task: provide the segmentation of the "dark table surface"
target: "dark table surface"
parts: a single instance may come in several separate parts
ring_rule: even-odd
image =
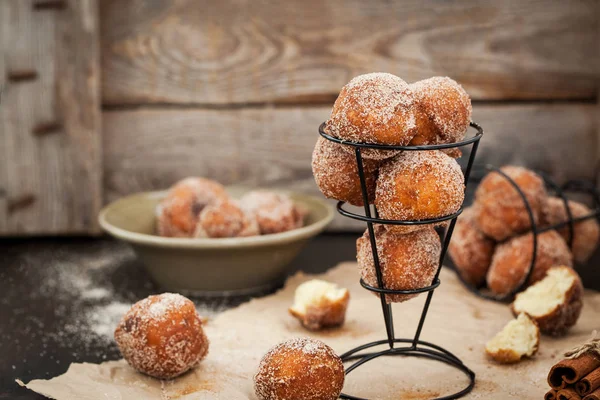
[[[153,293],[160,292],[128,246],[110,239],[76,238],[54,239],[0,240],[0,399],[46,399],[17,385],[15,378],[27,382],[33,379],[47,379],[64,373],[72,362],[100,362],[120,358],[117,347],[110,338],[113,321],[103,320],[113,306],[130,304]],[[301,270],[311,273],[323,272],[341,262],[355,259],[355,242],[357,234],[327,234],[314,239],[294,261],[290,268],[290,273]],[[222,309],[240,304],[249,298],[238,297],[225,299],[192,298],[200,309]]]
[[[135,301],[161,291],[152,282],[142,266],[127,245],[110,239],[98,238],[77,238],[39,239],[24,240],[6,239],[0,240],[0,399],[41,399],[45,398],[16,385],[15,378],[27,382],[33,379],[47,379],[64,373],[72,362],[99,362],[121,358],[111,336],[118,317]],[[323,272],[341,262],[355,259],[355,242],[357,234],[326,234],[315,239],[306,247],[290,267],[290,273],[301,270],[311,273]],[[220,310],[237,305],[249,299],[239,297],[226,299],[192,298],[200,310]],[[600,289],[600,255],[598,251],[588,266],[579,269],[586,286]]]

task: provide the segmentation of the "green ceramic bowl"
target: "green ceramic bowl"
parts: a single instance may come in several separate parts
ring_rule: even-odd
[[[166,196],[165,191],[140,193],[125,197],[114,202],[104,208],[99,215],[99,222],[103,229],[111,235],[130,244],[145,266],[153,279],[166,290],[199,295],[239,295],[261,292],[279,285],[287,275],[287,266],[297,255],[308,240],[323,231],[333,218],[334,212],[332,207],[324,200],[308,195],[286,192],[294,202],[308,210],[304,227],[287,232],[253,237],[212,239],[208,238],[166,238],[155,235],[155,209],[160,200]],[[239,189],[230,189],[231,196],[238,197],[247,190]]]

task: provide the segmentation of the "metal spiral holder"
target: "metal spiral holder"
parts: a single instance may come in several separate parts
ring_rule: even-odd
[[[320,135],[326,139],[336,143],[354,148],[364,204],[364,215],[353,213],[344,209],[345,201],[338,202],[337,209],[340,214],[346,217],[366,222],[368,229],[376,273],[378,288],[366,284],[361,278],[360,283],[363,288],[379,294],[388,339],[368,343],[344,353],[341,357],[344,362],[356,361],[344,370],[348,374],[364,364],[381,356],[406,356],[422,358],[438,361],[444,363],[461,371],[468,377],[469,384],[459,392],[439,398],[437,400],[454,399],[459,398],[467,394],[473,389],[475,382],[475,373],[471,370],[456,356],[443,348],[434,344],[420,340],[421,333],[434,291],[440,284],[439,276],[441,269],[457,218],[462,211],[462,207],[455,213],[434,219],[405,221],[380,219],[376,207],[370,205],[364,171],[361,151],[365,148],[392,151],[396,150],[407,151],[426,151],[456,148],[472,145],[467,166],[464,173],[466,186],[471,172],[479,143],[484,130],[477,124],[473,122],[469,125],[477,131],[475,135],[460,142],[448,144],[409,146],[394,146],[349,142],[331,136],[325,132],[326,123],[321,124],[319,128]],[[412,290],[392,290],[384,287],[381,268],[377,250],[377,239],[373,228],[373,224],[396,225],[421,225],[432,224],[437,225],[446,221],[451,221],[442,236],[442,248],[438,268],[430,286]],[[385,295],[390,294],[401,294],[406,295],[424,293],[427,292],[427,296],[414,337],[410,339],[396,338],[394,331],[392,306],[386,302]],[[342,393],[339,398],[354,400],[367,400],[362,398]],[[373,352],[368,350],[387,344],[387,349]],[[396,348],[395,344],[404,345]]]
[[[511,292],[503,296],[494,295],[484,286],[475,286],[464,280],[461,274],[454,268],[457,275],[463,284],[469,291],[482,298],[503,302],[511,302],[516,294],[522,291],[528,286],[528,282],[534,270],[537,257],[538,241],[538,237],[541,233],[566,227],[568,227],[568,236],[567,245],[572,249],[574,234],[575,224],[590,219],[596,218],[600,223],[600,192],[595,185],[591,182],[580,180],[571,180],[562,185],[559,185],[545,173],[540,171],[535,172],[542,177],[548,191],[561,199],[563,203],[567,216],[567,220],[559,223],[541,228],[536,223],[533,210],[525,194],[514,180],[499,168],[492,165],[486,165],[481,167],[476,167],[476,174],[481,175],[488,173],[496,173],[506,179],[517,192],[521,198],[526,209],[530,223],[530,231],[533,235],[532,252],[531,262],[520,285]],[[567,193],[581,193],[590,196],[593,204],[593,211],[586,215],[578,217],[573,216],[568,205]]]

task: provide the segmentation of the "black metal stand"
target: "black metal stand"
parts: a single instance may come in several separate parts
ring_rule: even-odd
[[[529,267],[522,283],[511,292],[504,296],[498,296],[491,293],[485,286],[479,287],[474,286],[464,280],[460,273],[456,271],[458,277],[466,288],[471,292],[482,298],[504,302],[511,302],[516,294],[524,290],[528,285],[529,278],[533,272],[537,256],[537,251],[538,235],[545,232],[565,227],[568,227],[569,236],[567,242],[568,246],[572,247],[574,232],[574,225],[579,222],[594,218],[600,222],[600,193],[594,184],[590,182],[575,180],[569,181],[561,186],[546,174],[540,171],[536,171],[543,179],[548,191],[561,198],[563,202],[567,216],[567,220],[554,225],[539,228],[535,220],[533,211],[526,196],[517,183],[499,168],[491,165],[486,165],[481,167],[481,173],[497,173],[509,182],[513,188],[517,191],[523,202],[527,211],[533,236],[532,257]],[[594,209],[590,214],[574,218],[568,205],[568,199],[566,195],[567,192],[582,193],[590,196],[594,205]]]
[[[455,148],[472,145],[472,147],[464,174],[466,186],[472,169],[479,142],[483,134],[483,130],[476,122],[469,125],[478,131],[474,136],[457,143],[433,145],[407,146],[393,146],[348,142],[329,135],[325,132],[325,122],[319,128],[320,135],[326,139],[344,145],[354,147],[364,203],[364,215],[356,214],[344,209],[344,202],[339,202],[337,206],[338,212],[344,216],[366,222],[370,237],[371,246],[376,272],[378,287],[369,286],[361,279],[360,283],[366,289],[379,294],[387,333],[387,339],[366,344],[351,350],[341,356],[342,360],[346,362],[358,360],[346,369],[346,375],[363,364],[382,356],[407,356],[424,358],[443,362],[463,372],[469,378],[469,384],[459,392],[438,398],[440,400],[460,398],[471,391],[475,383],[475,373],[463,364],[461,360],[448,351],[436,345],[420,340],[421,333],[434,291],[440,284],[439,275],[458,215],[462,212],[462,208],[453,214],[434,219],[405,221],[380,219],[375,206],[370,205],[366,185],[361,152],[363,148],[386,150],[417,151],[428,151]],[[438,224],[445,221],[451,221],[443,234],[441,252],[438,269],[430,286],[412,290],[392,290],[384,288],[382,273],[378,256],[376,238],[372,224],[404,225],[413,225]],[[397,339],[394,332],[392,306],[386,302],[385,294],[414,294],[427,292],[427,296],[415,334],[412,339]],[[388,348],[383,351],[360,353],[371,348],[387,344]],[[366,400],[359,397],[348,395],[343,393],[339,396],[343,399]],[[395,343],[406,343],[408,346],[394,348]]]

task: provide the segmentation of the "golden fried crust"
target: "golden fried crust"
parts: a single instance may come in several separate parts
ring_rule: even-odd
[[[220,201],[220,202],[206,206],[200,213],[194,237],[204,237],[217,238],[236,237],[255,236],[260,234],[258,222],[254,215],[241,209],[235,201]]]
[[[531,261],[533,249],[533,235],[529,233],[511,239],[497,246],[493,256],[491,265],[487,275],[487,286],[495,294],[501,296],[509,294],[518,288],[524,280]],[[573,266],[572,254],[562,238],[556,231],[549,231],[538,235],[537,254],[533,272],[528,282],[529,286],[542,279],[550,267],[557,265]]]
[[[171,237],[192,237],[195,231],[199,214],[204,207],[215,202],[226,200],[228,196],[223,186],[216,182],[208,179],[202,178],[190,177],[177,182],[169,191],[165,199],[162,200],[157,210],[157,231],[160,236]]]
[[[492,352],[486,349],[486,354],[495,361],[499,363],[506,364],[510,364],[519,362],[522,358],[522,356],[512,349],[501,349],[495,352]],[[533,354],[536,354],[539,348],[540,334],[538,330],[537,344],[535,345],[535,349]]]
[[[417,132],[415,122],[415,105],[413,95],[407,83],[398,77],[388,73],[372,73],[355,77],[342,89],[334,104],[330,119],[327,124],[328,130],[333,136],[353,142],[358,142],[393,145],[408,145]],[[367,158],[382,159],[394,156],[398,152],[364,149],[363,156]]]
[[[564,302],[560,303],[546,314],[539,316],[529,315],[539,326],[541,331],[545,334],[553,336],[563,336],[571,327],[575,325],[581,313],[583,306],[583,298],[584,290],[582,282],[576,271],[569,267],[570,272],[576,278],[571,286],[566,293]],[[515,316],[522,312],[528,312],[525,309],[521,310],[516,309],[514,301],[511,305],[511,310]],[[520,293],[517,297],[524,294]]]
[[[194,305],[191,301],[180,295],[168,293],[155,296],[151,296],[136,303],[123,317],[115,331],[115,340],[125,360],[134,368],[140,372],[161,379],[170,379],[182,374],[197,365],[207,355],[209,343],[203,330],[201,320],[197,313]]]
[[[486,349],[486,353],[495,361],[499,363],[508,364],[519,362],[522,356],[512,349],[501,349],[495,352],[492,352]]]
[[[418,133],[413,139],[410,144],[416,145],[421,144],[431,144],[454,143],[463,139],[471,119],[472,109],[470,97],[458,83],[448,77],[432,77],[410,85],[417,103],[416,122]]]
[[[449,148],[451,149],[446,149],[440,150],[444,153],[450,157],[453,158],[458,159],[456,158],[461,158],[463,154],[461,149],[459,148]]]
[[[401,235],[387,229],[380,225],[375,227],[375,233],[377,245],[377,252],[382,271],[384,287],[388,289],[401,290],[413,290],[431,285],[438,267],[441,248],[439,237],[433,228],[429,226],[422,230]],[[370,286],[379,287],[373,258],[368,229],[357,241],[357,259],[362,278]],[[417,294],[404,295],[400,294],[386,295],[386,302],[404,302],[417,296]]]
[[[489,172],[477,188],[475,202],[477,206],[476,220],[479,227],[486,235],[498,241],[504,240],[516,234],[525,232],[531,229],[531,223],[524,201],[510,182],[498,173]],[[547,195],[543,180],[536,173],[521,167],[507,166],[500,169],[512,179],[524,193],[532,209],[535,222],[538,223]]]
[[[342,149],[342,145],[329,141],[325,138],[319,137],[313,152],[312,159],[312,169],[316,184],[324,195],[329,198],[347,202],[353,205],[359,206],[363,206],[363,197],[355,154],[347,152]],[[375,160],[363,159],[363,167],[368,195],[370,203],[374,203],[376,182],[380,162]]]
[[[417,128],[417,133],[410,142],[410,145],[421,145],[438,144],[442,143],[439,134],[439,130],[432,119],[428,115],[424,104],[417,103],[415,111],[415,121]]]
[[[469,207],[464,210],[458,218],[454,230],[448,249],[449,254],[457,270],[465,281],[474,286],[479,286],[484,283],[488,270],[490,266],[495,247],[495,242],[481,233],[475,221],[473,208]]]
[[[381,217],[385,219],[398,220],[420,220],[440,217],[451,214],[459,210],[464,200],[464,176],[457,161],[438,151],[407,151],[384,163],[380,168],[377,183],[375,203]],[[423,229],[426,225],[395,225],[388,228],[399,233],[403,233]]]
[[[324,302],[318,305],[308,305],[306,308],[305,313],[301,313],[292,308],[288,310],[290,314],[299,320],[304,327],[310,330],[315,331],[328,328],[338,327],[344,324],[347,309],[350,297],[349,291],[346,291],[345,295],[341,298],[333,301]]]
[[[295,204],[290,197],[282,193],[259,190],[246,193],[239,202],[243,210],[247,212],[257,220],[261,234],[270,234],[283,232],[303,227],[306,211]]]
[[[257,373],[254,378],[256,396],[261,400],[333,400],[337,399],[342,389],[344,381],[344,369],[341,359],[334,353],[332,349],[320,341],[306,338],[297,338],[281,343],[270,350],[261,361]]]
[[[591,218],[574,224],[574,228],[571,248],[575,260],[581,263],[585,263],[591,256],[598,246],[600,237],[600,226],[595,218]],[[551,226],[568,220],[568,215],[562,199],[555,197],[549,197],[542,211],[541,222],[541,226]],[[576,201],[568,200],[568,205],[573,218],[583,217],[591,214],[592,211],[585,205]],[[557,230],[565,240],[569,241],[569,226],[564,227]]]

